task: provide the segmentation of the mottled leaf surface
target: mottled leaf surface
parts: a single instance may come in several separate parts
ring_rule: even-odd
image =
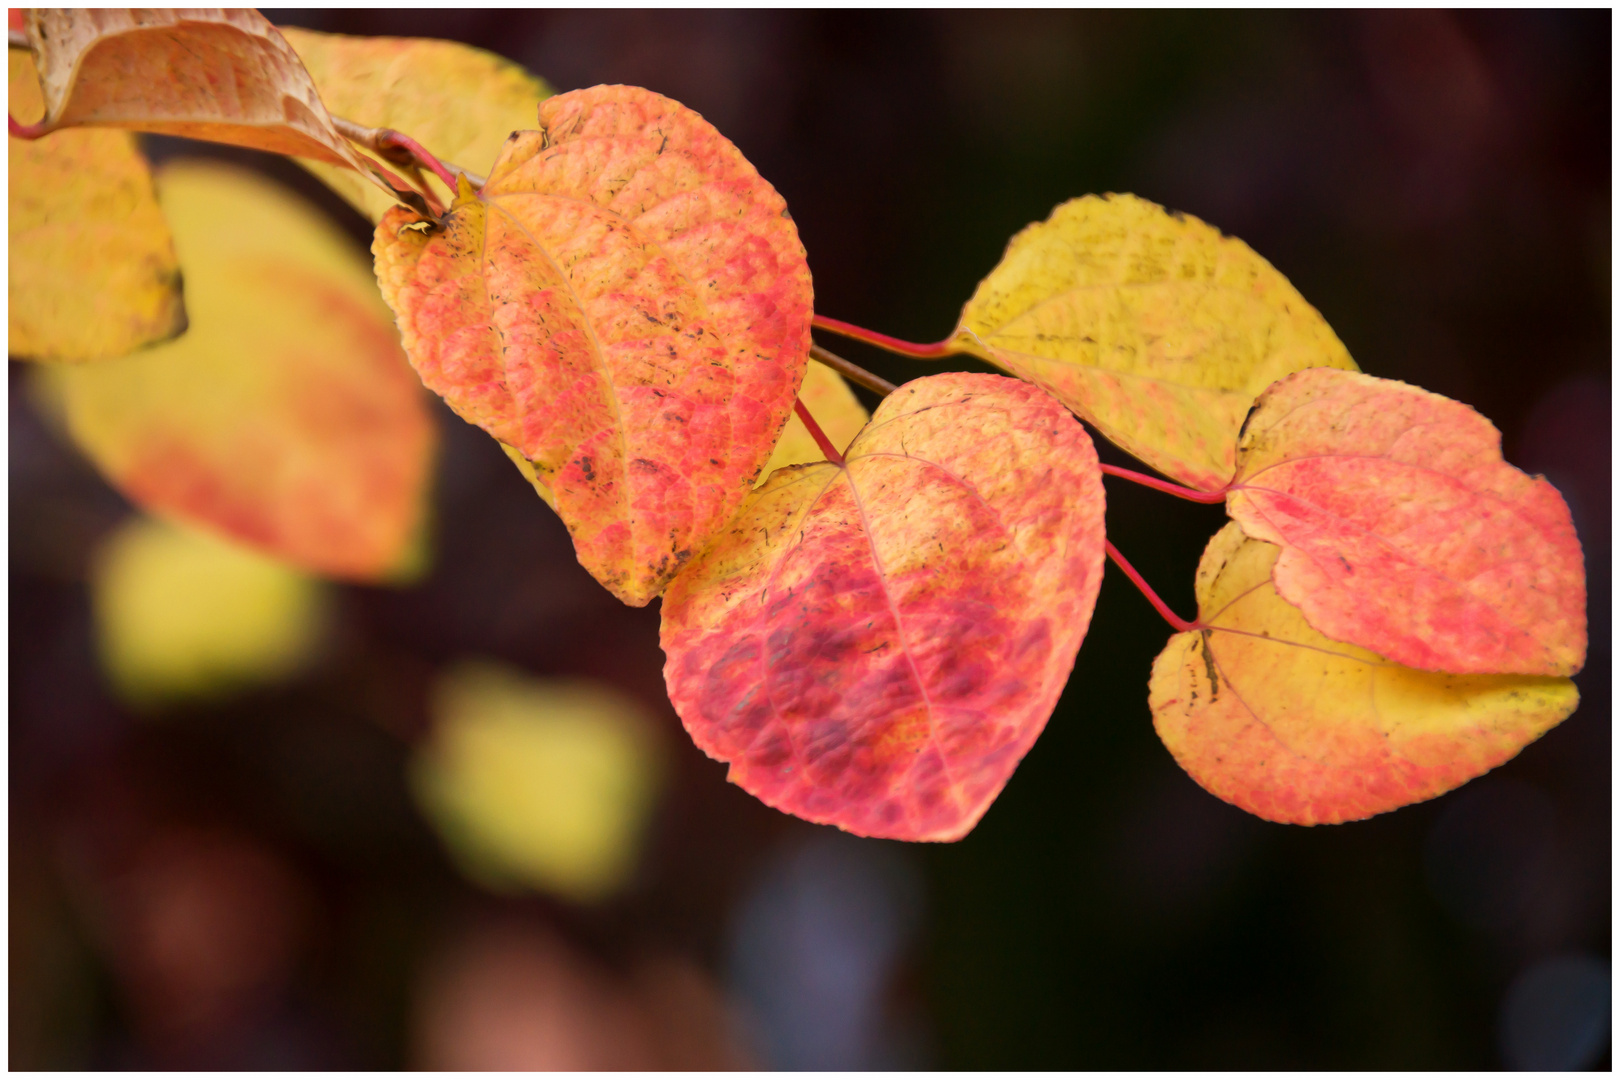
[[[412,558],[425,511],[434,434],[424,394],[407,363],[363,256],[317,211],[255,174],[219,165],[178,162],[158,172],[158,190],[186,275],[191,327],[181,338],[125,357],[86,365],[39,368],[51,396],[59,402],[74,441],[122,492],[152,513],[204,526],[304,568],[336,576],[369,579],[395,575]]]
[[[730,764],[729,779],[778,809],[862,835],[912,840],[955,840],[973,828],[1041,732],[1066,682],[1095,603],[1102,567],[1104,498],[1094,447],[1074,416],[1034,386],[997,376],[958,373],[915,380],[886,398],[847,452],[847,468],[824,463],[780,470],[751,495],[724,535],[671,586],[663,601],[661,637],[669,696],[700,749]]]
[[[1205,491],[1218,489],[1231,478],[1239,429],[1256,396],[1275,380],[1293,371],[1322,365],[1355,371],[1355,363],[1324,320],[1277,270],[1243,243],[1198,220],[1128,194],[1077,198],[1057,207],[1048,220],[1027,227],[1012,239],[1000,264],[985,278],[964,310],[952,343],[1048,390],[1118,445],[1168,476]]]
[[[29,41],[39,64],[45,105],[44,130],[84,126],[117,127],[224,143],[315,160],[357,170],[388,193],[393,189],[374,174],[373,164],[340,135],[297,53],[271,24],[253,9],[29,9],[24,20]]]
[[[373,247],[379,281],[395,312],[408,354],[424,382],[458,412],[525,458],[572,534],[580,563],[627,604],[644,605],[727,524],[769,457],[790,412],[807,364],[812,291],[804,250],[781,198],[710,124],[677,102],[636,87],[600,86],[550,98],[540,105],[539,130],[513,133],[481,192],[466,186],[439,228],[398,207],[379,222]]]
[[[36,141],[8,138],[9,180],[9,354],[30,360],[71,363],[122,355],[181,333],[186,324],[178,262],[169,230],[159,207],[148,166],[129,132],[87,130],[63,132]],[[9,50],[9,110],[22,123],[36,122],[44,112],[36,68],[28,51]]]
[[[368,128],[392,128],[415,139],[441,160],[486,174],[510,132],[534,126],[538,104],[552,91],[524,68],[490,52],[456,42],[422,38],[368,37],[321,33],[293,27],[281,27],[280,31],[302,60],[329,111]],[[305,159],[299,162],[345,198],[374,223],[396,202],[351,171]]]
[[[1586,648],[1585,581],[1581,549],[1565,501],[1545,479],[1527,475],[1503,461],[1496,427],[1466,405],[1402,383],[1339,371],[1322,370],[1297,373],[1266,391],[1244,431],[1229,512],[1249,536],[1283,546],[1274,577],[1282,597],[1301,608],[1312,626],[1335,639],[1353,642],[1412,668],[1469,673],[1573,674],[1583,665]]]
[[[1231,522],[1207,546],[1196,579],[1200,620],[1207,628],[1174,635],[1153,666],[1149,700],[1158,734],[1184,769],[1212,794],[1268,820],[1302,825],[1356,820],[1440,795],[1510,759],[1574,711],[1579,695],[1569,679],[1516,675],[1468,675],[1415,671],[1312,630],[1299,611],[1277,595],[1270,579],[1278,548],[1247,537]]]

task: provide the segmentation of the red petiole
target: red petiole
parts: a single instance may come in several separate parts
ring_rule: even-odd
[[[1230,488],[1230,485],[1212,492],[1208,492],[1186,487],[1156,478],[1146,474],[1102,463],[1099,467],[1103,473],[1127,479],[1139,484],[1189,501],[1207,504],[1223,503]]]
[[[801,399],[795,398],[795,411],[829,462],[842,468],[845,464],[845,460],[811,415]]]
[[[838,320],[817,315],[813,317],[812,325],[817,328],[827,330],[849,338],[867,343],[901,355],[924,359],[940,358],[960,351],[953,346],[950,338],[930,345],[908,342]]]
[[[1201,623],[1185,620],[1176,615],[1110,541],[1105,540],[1105,548],[1108,556],[1125,574],[1166,621],[1179,632],[1201,629]]]

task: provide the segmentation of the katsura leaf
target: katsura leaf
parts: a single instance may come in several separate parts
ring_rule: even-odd
[[[671,585],[663,601],[661,638],[669,696],[700,749],[730,765],[729,779],[777,809],[863,835],[911,840],[955,840],[972,829],[1040,734],[1064,686],[1091,617],[1102,570],[1104,496],[1095,452],[1081,425],[1051,397],[1026,384],[996,376],[956,373],[915,380],[888,397],[847,452],[846,467],[823,463],[780,470],[748,499],[724,535]]]
[[[1582,668],[1586,651],[1585,578],[1582,554],[1567,505],[1552,484],[1503,462],[1496,427],[1468,406],[1406,384],[1343,371],[1313,370],[1286,377],[1261,397],[1244,431],[1228,510],[1249,536],[1282,545],[1274,576],[1279,594],[1302,610],[1311,625],[1332,638],[1353,642],[1409,667],[1450,672],[1570,675]]]
[[[56,363],[74,363],[118,356],[183,333],[186,323],[179,268],[170,233],[158,204],[148,166],[130,133],[100,130],[66,131],[36,141],[8,138],[9,178],[9,354],[17,358]],[[12,116],[28,124],[44,113],[37,73],[29,52],[9,50],[9,106]]]
[[[296,52],[270,23],[253,9],[28,9],[25,18],[26,33],[40,67],[45,113],[37,133],[82,126],[113,127],[200,139],[311,159],[359,172],[389,194],[393,189],[377,175],[375,166],[340,134]]]
[[[1274,589],[1270,580],[1279,549],[1248,537],[1231,522],[1210,543],[1199,566],[1197,587],[1201,628],[1173,636],[1154,664],[1149,692],[1156,730],[1180,765],[1209,792],[1267,820],[1306,825],[1357,820],[1439,795],[1503,763],[1572,713],[1579,698],[1569,679],[1518,675],[1467,675],[1417,671],[1316,632]]]
[[[1000,264],[985,278],[966,307],[949,346],[972,353],[1048,390],[1118,445],[1165,474],[1199,489],[1217,490],[1232,477],[1238,432],[1255,397],[1274,381],[1299,369],[1322,366],[1356,370],[1355,364],[1323,318],[1276,269],[1243,243],[1188,215],[1174,213],[1131,194],[1076,198],[1057,207],[1047,221],[1030,225],[1012,239]]]
[[[677,102],[639,88],[605,86],[555,96],[540,105],[540,128],[510,137],[481,192],[466,186],[441,224],[396,207],[378,224],[374,244],[378,277],[396,314],[408,354],[424,382],[457,411],[525,458],[572,534],[580,563],[627,604],[644,605],[726,525],[771,455],[807,366],[812,293],[805,253],[782,199],[710,124]]]
[[[313,79],[328,110],[365,127],[394,129],[409,135],[440,159],[482,174],[488,170],[511,131],[533,127],[539,102],[552,94],[548,86],[520,66],[494,54],[458,42],[416,38],[347,36],[283,26],[280,31],[298,54]],[[375,223],[396,201],[347,170],[305,159],[300,162]]]
[[[394,328],[364,260],[330,222],[289,193],[256,175],[221,165],[178,162],[158,172],[158,190],[186,274],[191,327],[179,340],[97,364],[38,369],[49,397],[58,402],[73,440],[119,490],[150,512],[209,528],[303,568],[334,576],[373,580],[397,575],[414,559],[423,523],[435,435],[424,397],[402,354]]]

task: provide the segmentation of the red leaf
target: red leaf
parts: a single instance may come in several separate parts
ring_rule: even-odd
[[[670,586],[664,600],[662,633],[669,696],[700,749],[731,764],[730,779],[777,809],[863,835],[913,840],[957,840],[975,825],[1044,727],[1069,674],[1095,603],[1102,567],[1104,498],[1095,451],[1083,428],[1056,400],[1028,384],[996,376],[956,373],[915,380],[885,400],[847,452],[847,469],[823,463],[780,470],[745,503],[726,534]]]
[[[1502,461],[1498,430],[1468,406],[1399,382],[1343,371],[1313,368],[1278,381],[1258,400],[1243,433],[1228,511],[1249,536],[1282,546],[1273,577],[1281,596],[1302,610],[1311,626],[1335,640],[1352,642],[1408,667],[1460,673],[1572,674],[1583,666],[1586,648],[1585,581],[1581,551],[1565,501],[1551,485]]]

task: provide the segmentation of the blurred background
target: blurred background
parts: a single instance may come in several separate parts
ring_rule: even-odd
[[[941,338],[1013,233],[1073,195],[1130,190],[1247,240],[1320,309],[1367,373],[1410,381],[1475,406],[1502,429],[1507,460],[1552,479],[1570,503],[1587,554],[1592,641],[1577,713],[1502,768],[1440,799],[1356,824],[1308,829],[1265,824],[1205,794],[1178,769],[1151,729],[1145,681],[1169,629],[1112,569],[1068,690],[1041,739],[977,829],[959,844],[911,846],[857,839],[781,815],[736,789],[688,740],[663,695],[656,608],[624,608],[579,569],[562,526],[489,438],[440,407],[430,572],[408,588],[337,587],[205,549],[210,541],[144,520],[38,417],[15,362],[10,383],[10,1065],[14,1068],[1293,1068],[1372,1069],[1609,1068],[1611,918],[1610,551],[1611,13],[377,11],[267,11],[273,21],[340,33],[447,37],[506,55],[562,90],[620,81],[677,97],[719,126],[786,198],[807,247],[821,313],[922,342]],[[1110,480],[1109,535],[1178,611],[1192,611],[1192,569],[1223,514]],[[267,156],[153,139],[154,158],[205,153],[260,170],[326,209],[365,253],[370,228],[297,166]],[[176,616],[132,644],[116,627],[186,596],[244,596],[266,622],[224,631]],[[899,382],[929,369],[828,337],[827,345]]]

